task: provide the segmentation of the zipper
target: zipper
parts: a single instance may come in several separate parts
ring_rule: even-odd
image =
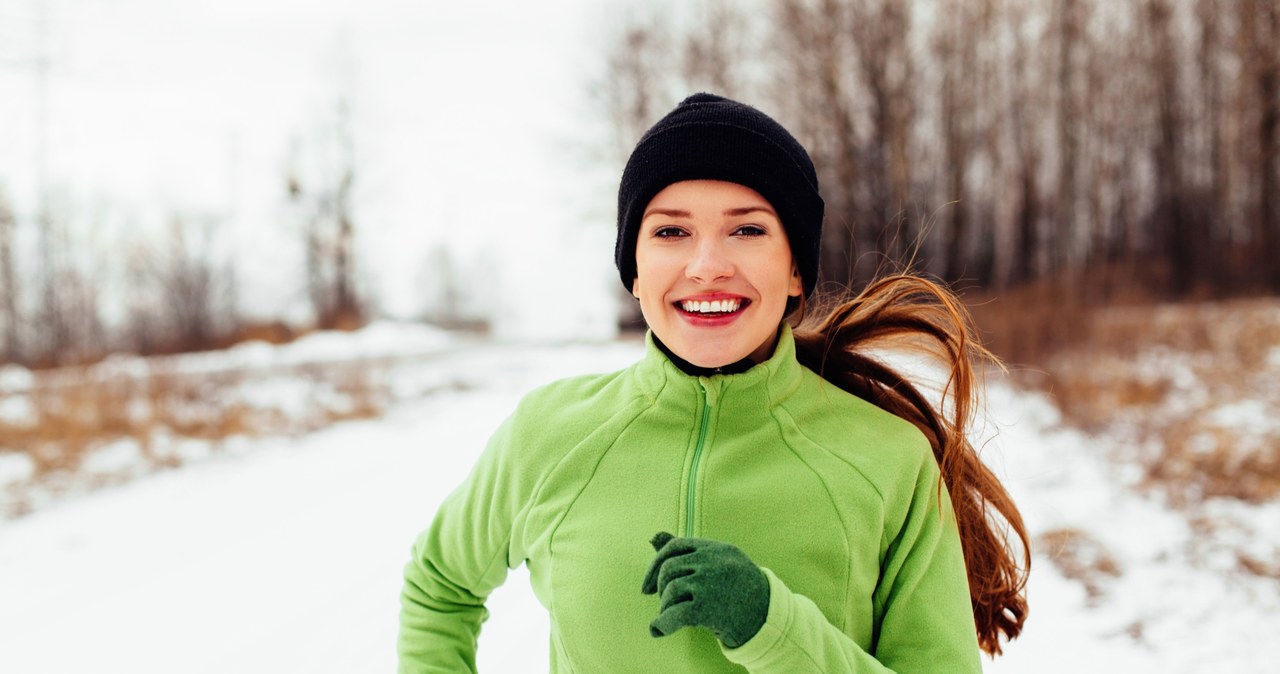
[[[702,412],[698,436],[689,472],[687,483],[685,537],[692,536],[695,511],[696,489],[697,474],[707,435],[711,409],[711,404],[705,382],[699,382],[702,396]]]

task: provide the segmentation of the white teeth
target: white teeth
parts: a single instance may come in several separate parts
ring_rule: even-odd
[[[727,300],[703,301],[683,301],[681,304],[683,310],[693,313],[730,313],[735,312],[740,308],[741,300],[737,299],[725,299]]]

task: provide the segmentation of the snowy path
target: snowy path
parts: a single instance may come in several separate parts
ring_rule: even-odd
[[[451,365],[499,383],[401,405],[384,419],[343,424],[301,439],[258,441],[187,467],[60,503],[19,520],[0,523],[0,671],[6,674],[279,672],[350,673],[393,671],[400,572],[409,544],[445,493],[463,477],[488,434],[526,389],[557,376],[620,367],[639,353],[636,345],[520,351],[458,359]],[[1053,427],[1052,410],[1038,398],[995,387],[992,402],[1006,426],[989,452],[1010,483],[1034,532],[1062,526],[1083,526],[1120,556],[1124,573],[1092,609],[1080,584],[1061,576],[1039,555],[1031,588],[1033,616],[1026,633],[988,672],[1199,671],[1277,672],[1280,650],[1271,638],[1280,626],[1276,587],[1191,571],[1168,556],[1190,536],[1181,519],[1119,490],[1080,435]],[[490,673],[546,671],[546,620],[518,570],[490,601],[492,616],[482,636],[481,670]]]
[[[112,672],[366,672],[394,670],[394,641],[399,575],[410,542],[449,487],[461,479],[478,428],[493,427],[515,397],[465,392],[417,410],[404,410],[381,422],[345,424],[295,444],[281,442],[244,456],[230,456],[74,501],[6,526],[0,544],[0,671],[18,673],[95,671]]]
[[[485,367],[501,385],[437,396],[399,408],[382,420],[343,424],[297,441],[273,440],[127,485],[71,500],[16,521],[0,523],[0,673],[33,674],[93,671],[116,673],[290,672],[341,673],[392,671],[401,570],[411,542],[448,490],[463,478],[485,438],[528,388],[547,379],[546,367],[536,369],[537,353],[514,351],[493,360],[465,358],[451,366],[472,371]],[[534,650],[485,648],[488,671],[528,671],[529,657],[546,662],[546,619],[535,612],[527,621],[518,610],[502,610],[506,596],[527,586],[518,572],[493,600],[495,616],[486,628],[486,641],[527,644]],[[615,347],[557,361],[560,372],[612,369],[633,359],[635,347]]]

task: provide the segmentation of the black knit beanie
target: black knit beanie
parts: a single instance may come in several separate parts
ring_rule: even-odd
[[[807,297],[816,285],[824,208],[813,163],[799,142],[776,121],[751,106],[708,93],[699,93],[687,98],[643,135],[624,169],[618,195],[616,262],[624,286],[630,291],[636,274],[635,250],[642,215],[651,199],[668,185],[685,180],[710,179],[745,185],[762,195],[777,212],[784,227]]]

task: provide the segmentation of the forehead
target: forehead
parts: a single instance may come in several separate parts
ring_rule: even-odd
[[[646,213],[658,209],[666,209],[693,210],[703,208],[719,209],[732,208],[761,208],[773,212],[772,205],[760,194],[750,187],[736,183],[713,180],[689,180],[672,183],[656,194],[646,207]]]

